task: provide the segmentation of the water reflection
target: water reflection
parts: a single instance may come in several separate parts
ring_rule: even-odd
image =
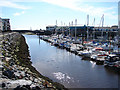
[[[89,62],[92,64],[92,68],[94,68],[96,64],[95,62],[91,61]]]
[[[104,67],[103,65],[96,65],[94,62],[90,61],[81,60],[81,57],[78,56],[69,52],[64,49],[60,49],[56,47],[52,46],[48,43],[42,40],[41,39],[39,43],[39,37],[38,37],[34,35],[33,36],[29,35],[24,35],[26,39],[27,43],[29,47],[31,58],[31,60],[33,64],[40,73],[48,77],[57,82],[64,84],[66,87],[71,88],[108,88],[114,88],[118,87],[118,75],[113,73],[109,73]]]
[[[71,77],[66,73],[67,74],[60,72],[54,72],[53,74],[56,79],[60,80],[60,82],[65,82],[69,83],[71,81],[69,80],[74,81],[72,77]]]

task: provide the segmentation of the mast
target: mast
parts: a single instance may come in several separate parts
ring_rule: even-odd
[[[88,28],[89,22],[89,15],[87,15],[87,40],[88,42],[89,34]]]
[[[93,40],[95,37],[95,29],[93,31]],[[94,17],[93,24],[91,24],[95,27],[95,19]]]
[[[56,34],[57,36],[57,19],[56,21],[56,26],[55,24],[56,29],[55,27]]]
[[[77,38],[76,37],[76,29],[77,23],[77,19],[75,19],[75,43]]]
[[[62,32],[62,37],[63,35],[63,22],[61,20]]]
[[[92,24],[94,27],[95,25],[95,17]]]
[[[32,27],[30,27],[31,32],[32,31]]]
[[[104,13],[103,16],[102,15],[99,26],[100,29],[100,25],[102,22],[102,28],[103,30],[104,18]],[[101,37],[103,37],[103,31],[102,29]]]
[[[56,21],[56,27],[57,25],[57,19]]]
[[[102,27],[103,29],[104,22],[104,15],[103,13],[102,20]],[[103,30],[102,31],[102,38],[103,36]]]
[[[71,23],[72,27],[73,25],[73,20]]]
[[[70,21],[69,23],[69,37],[70,35]]]

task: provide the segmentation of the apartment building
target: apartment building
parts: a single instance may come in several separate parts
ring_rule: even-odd
[[[10,25],[10,19],[2,19],[0,16],[0,31],[7,31],[11,30]]]

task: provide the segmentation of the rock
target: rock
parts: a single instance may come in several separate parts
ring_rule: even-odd
[[[0,78],[0,81],[2,81],[0,84],[2,86],[9,90],[10,88],[14,88],[14,90],[40,90],[40,88],[43,88],[52,87],[52,83],[51,85],[48,81],[48,83],[45,83],[46,80],[42,78],[38,78],[38,74],[40,73],[36,72],[36,70],[32,65],[31,60],[30,62],[30,57],[27,44],[26,45],[25,38],[23,36],[17,33],[9,33],[9,35],[4,35],[5,37],[3,41],[3,45],[0,41],[1,46],[0,47],[0,59],[4,59],[0,61],[0,72],[2,68],[3,70],[3,74],[4,75],[0,74],[0,77],[4,80],[1,80]],[[3,64],[1,62],[4,61]],[[12,79],[17,79],[15,80]],[[6,56],[3,56],[4,55]],[[3,68],[2,66],[3,65]],[[2,75],[2,78],[1,76]],[[2,83],[3,82],[5,83]]]
[[[25,67],[22,67],[21,70],[25,70]]]
[[[36,86],[36,90],[41,90],[40,87]]]
[[[20,73],[16,72],[14,72],[15,76],[19,77],[20,75]]]
[[[32,76],[29,77],[29,78],[32,82],[34,80]]]
[[[1,64],[0,67],[0,71],[2,71],[3,66]]]
[[[35,84],[31,84],[30,88],[31,87],[32,88],[37,86]]]
[[[23,78],[26,80],[29,80],[28,77]]]
[[[6,61],[8,62],[11,58],[6,57]]]
[[[13,71],[8,69],[9,70],[3,71],[3,75],[7,76],[9,79],[15,78],[14,72]]]
[[[37,87],[32,87],[32,90],[41,90],[39,86],[35,86]]]
[[[21,71],[20,74],[21,75],[24,77],[25,76],[25,72],[23,71]]]
[[[30,85],[23,85],[23,87],[24,87],[28,90],[30,90],[30,88],[31,90]]]
[[[18,86],[27,85],[31,85],[32,83],[32,81],[28,80],[21,79],[19,80],[13,80],[6,82],[11,84],[9,86],[9,87],[14,88]]]
[[[2,87],[4,88],[6,86],[5,83],[2,83]]]
[[[38,86],[41,88],[45,88],[44,87],[42,84]]]
[[[34,81],[36,84],[38,81],[38,79],[35,78]]]
[[[9,65],[10,63],[10,66],[13,66],[15,63],[12,61],[10,61]]]
[[[26,88],[21,86],[17,86],[17,87],[12,90],[29,90]]]

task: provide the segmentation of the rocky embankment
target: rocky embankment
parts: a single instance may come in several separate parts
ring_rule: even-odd
[[[7,89],[22,90],[20,89],[29,90],[37,90],[49,88],[50,89],[65,89],[64,86],[56,82],[54,82],[48,78],[42,75],[32,66],[32,62],[30,61],[30,57],[27,44],[26,43],[25,39],[21,34],[13,32],[9,33],[0,33],[0,88],[3,89]]]

